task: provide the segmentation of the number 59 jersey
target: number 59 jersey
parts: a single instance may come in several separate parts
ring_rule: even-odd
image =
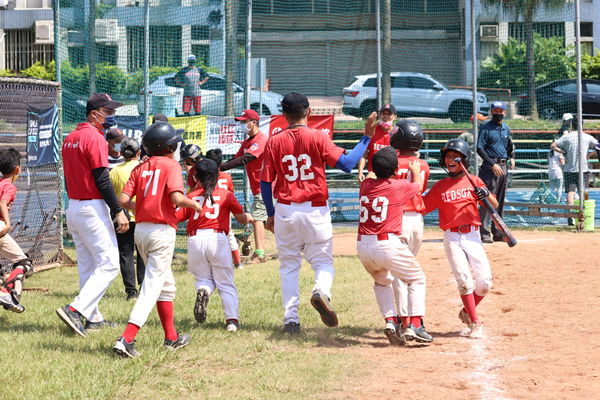
[[[177,209],[177,217],[179,221],[183,221],[188,220],[186,232],[189,234],[198,229],[213,229],[222,231],[228,234],[230,227],[230,213],[239,214],[243,214],[243,208],[231,191],[220,187],[216,187],[212,194],[214,204],[210,199],[203,196],[204,189],[200,187],[186,196],[201,204],[203,211],[200,213],[193,209],[189,208],[181,208]]]
[[[420,189],[418,184],[401,179],[387,178],[389,179],[366,179],[362,182],[359,193],[360,197],[360,201],[359,234],[368,235],[387,233],[401,234],[402,228],[403,208],[408,201],[419,193]]]
[[[263,155],[263,165],[261,173],[261,180],[267,182],[275,182],[273,190],[274,197],[280,201],[300,203],[309,201],[316,202],[325,202],[328,198],[328,194],[325,173],[325,165],[335,166],[344,149],[336,146],[327,135],[320,130],[310,128],[303,126],[298,126],[280,132],[270,137],[266,145]]]

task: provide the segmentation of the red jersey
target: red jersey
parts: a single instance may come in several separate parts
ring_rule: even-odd
[[[467,177],[464,175],[459,178],[448,177],[437,182],[423,198],[424,203],[426,208],[424,214],[428,213],[439,207],[439,225],[442,230],[445,230],[463,225],[473,225],[480,226],[481,224],[476,198],[473,192],[472,186]],[[478,176],[470,175],[473,180],[478,187],[485,187],[484,183]]]
[[[219,171],[217,186],[218,187],[222,188],[231,192],[234,192],[234,188],[233,184],[232,177],[229,173],[221,171]]]
[[[181,167],[178,162],[171,158],[162,156],[154,156],[147,161],[142,163],[133,169],[131,175],[122,192],[130,196],[136,198],[136,208],[135,213],[136,223],[144,222],[148,222],[160,224],[167,224],[177,228],[177,224],[176,209],[170,198],[170,194],[177,191],[184,193]]]
[[[187,233],[189,234],[198,229],[214,229],[229,233],[230,227],[230,213],[239,214],[243,214],[243,208],[237,200],[232,191],[218,187],[216,187],[212,194],[215,203],[211,203],[210,196],[208,199],[203,196],[204,188],[198,188],[186,196],[200,203],[203,209],[202,213],[198,213],[196,210],[189,208],[179,208],[177,211],[177,217],[179,221],[189,220],[187,226]]]
[[[15,185],[11,183],[8,179],[0,179],[0,200],[4,200],[7,204],[9,211],[16,196],[16,191],[17,189]]]
[[[103,133],[90,123],[85,122],[77,125],[76,129],[69,134],[64,140],[62,147],[63,167],[68,197],[71,199],[103,199],[93,179],[92,170],[103,167],[108,167],[108,143],[105,139]]]
[[[374,135],[369,144],[367,148],[366,156],[367,162],[367,167],[370,172],[372,169],[372,158],[376,152],[385,147],[390,145],[390,141],[391,135],[395,132],[395,128],[388,132],[381,125],[377,124],[375,128]]]
[[[308,201],[319,202],[325,202],[328,198],[328,193],[325,172],[326,164],[334,167],[344,150],[334,144],[328,135],[319,130],[302,126],[298,126],[280,132],[273,135],[268,139],[263,156],[263,165],[261,175],[261,180],[267,182],[275,182],[273,191],[275,199],[299,203]]]
[[[367,179],[362,182],[359,193],[360,197],[360,216],[358,233],[369,235],[383,233],[390,233],[401,234],[402,230],[403,206],[420,191],[420,187],[415,183],[400,179],[387,179]]]
[[[262,165],[262,157],[268,138],[263,132],[259,131],[257,134],[244,140],[241,144],[241,147],[235,155],[236,158],[243,156],[246,152],[256,157],[257,158],[245,165],[251,191],[256,197],[260,192],[260,173]]]
[[[421,194],[426,191],[430,173],[430,169],[426,161],[416,156],[410,156],[398,155],[398,169],[396,172],[396,179],[405,179],[412,182],[412,178],[410,170],[408,168],[409,162],[416,160],[418,160],[421,168],[421,177],[423,181],[422,187],[418,194],[409,200],[404,207],[404,212],[418,212],[422,213],[425,209]]]

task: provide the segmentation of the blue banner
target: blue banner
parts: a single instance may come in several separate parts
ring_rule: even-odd
[[[143,134],[144,130],[144,116],[128,116],[116,115],[116,127],[122,130],[123,134],[128,137],[132,137],[136,139],[141,142],[141,138]]]
[[[39,109],[28,107],[27,130],[27,166],[32,167],[40,166],[59,162],[58,117],[58,107],[55,105],[47,109]]]

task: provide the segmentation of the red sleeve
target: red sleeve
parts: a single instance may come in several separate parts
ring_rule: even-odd
[[[334,167],[340,157],[344,152],[344,149],[339,147],[335,145],[328,135],[323,134],[323,133],[319,131],[315,134],[319,134],[321,138],[321,143],[323,158],[328,166]]]
[[[276,176],[273,150],[272,147],[273,142],[271,137],[267,142],[265,148],[265,152],[264,152],[262,168],[260,178],[263,181],[267,182],[271,182],[275,181]]]
[[[227,201],[229,205],[230,210],[232,214],[242,214],[243,212],[243,208],[241,204],[238,201],[233,192],[228,192],[227,197]]]
[[[16,194],[16,188],[17,187],[12,184],[10,184],[5,186],[5,188],[2,193],[0,198],[1,200],[5,200],[7,204],[9,204],[13,202],[15,198]]]
[[[425,204],[425,209],[422,214],[427,214],[438,208],[438,205],[439,195],[437,192],[436,184],[429,191],[429,192],[423,196],[424,206]]]
[[[232,177],[230,174],[227,174],[227,190],[231,192],[234,192],[234,187]]]
[[[267,140],[266,136],[262,133],[258,133],[255,141],[247,150],[246,148],[246,152],[258,158],[264,153]]]
[[[95,132],[91,137],[91,138],[85,151],[86,155],[87,156],[92,170],[97,168],[108,167],[108,143],[103,136]]]
[[[418,194],[420,192],[420,188],[417,183],[405,181],[399,181],[407,184],[405,189],[403,187],[403,191],[406,197],[406,201],[407,201]]]
[[[423,184],[420,193],[424,193],[427,189],[428,182],[430,174],[430,170],[429,166],[425,160],[422,166],[423,167],[422,169],[425,173],[423,178],[424,178]]]
[[[166,188],[166,193],[169,194],[178,191],[184,194],[184,188],[182,176],[182,171],[180,165],[174,160],[170,160],[172,161],[165,172],[167,173],[165,184]]]
[[[139,166],[138,166],[133,169],[131,174],[122,191],[122,193],[126,194],[127,195],[131,198],[135,197],[136,190],[137,188],[137,184],[139,173]]]

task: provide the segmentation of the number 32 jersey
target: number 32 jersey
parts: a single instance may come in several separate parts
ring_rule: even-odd
[[[330,137],[319,130],[301,126],[297,126],[280,132],[270,137],[266,145],[263,157],[263,165],[261,173],[261,180],[267,182],[275,182],[273,190],[274,197],[280,201],[300,203],[308,201],[317,202],[325,202],[328,198],[328,193],[325,172],[326,165],[335,166],[344,149],[338,147],[331,141]]]
[[[362,182],[359,193],[360,197],[360,205],[359,234],[370,235],[384,233],[388,233],[401,234],[402,228],[403,208],[408,201],[419,193],[420,189],[418,184],[401,179],[391,179],[366,179]]]

